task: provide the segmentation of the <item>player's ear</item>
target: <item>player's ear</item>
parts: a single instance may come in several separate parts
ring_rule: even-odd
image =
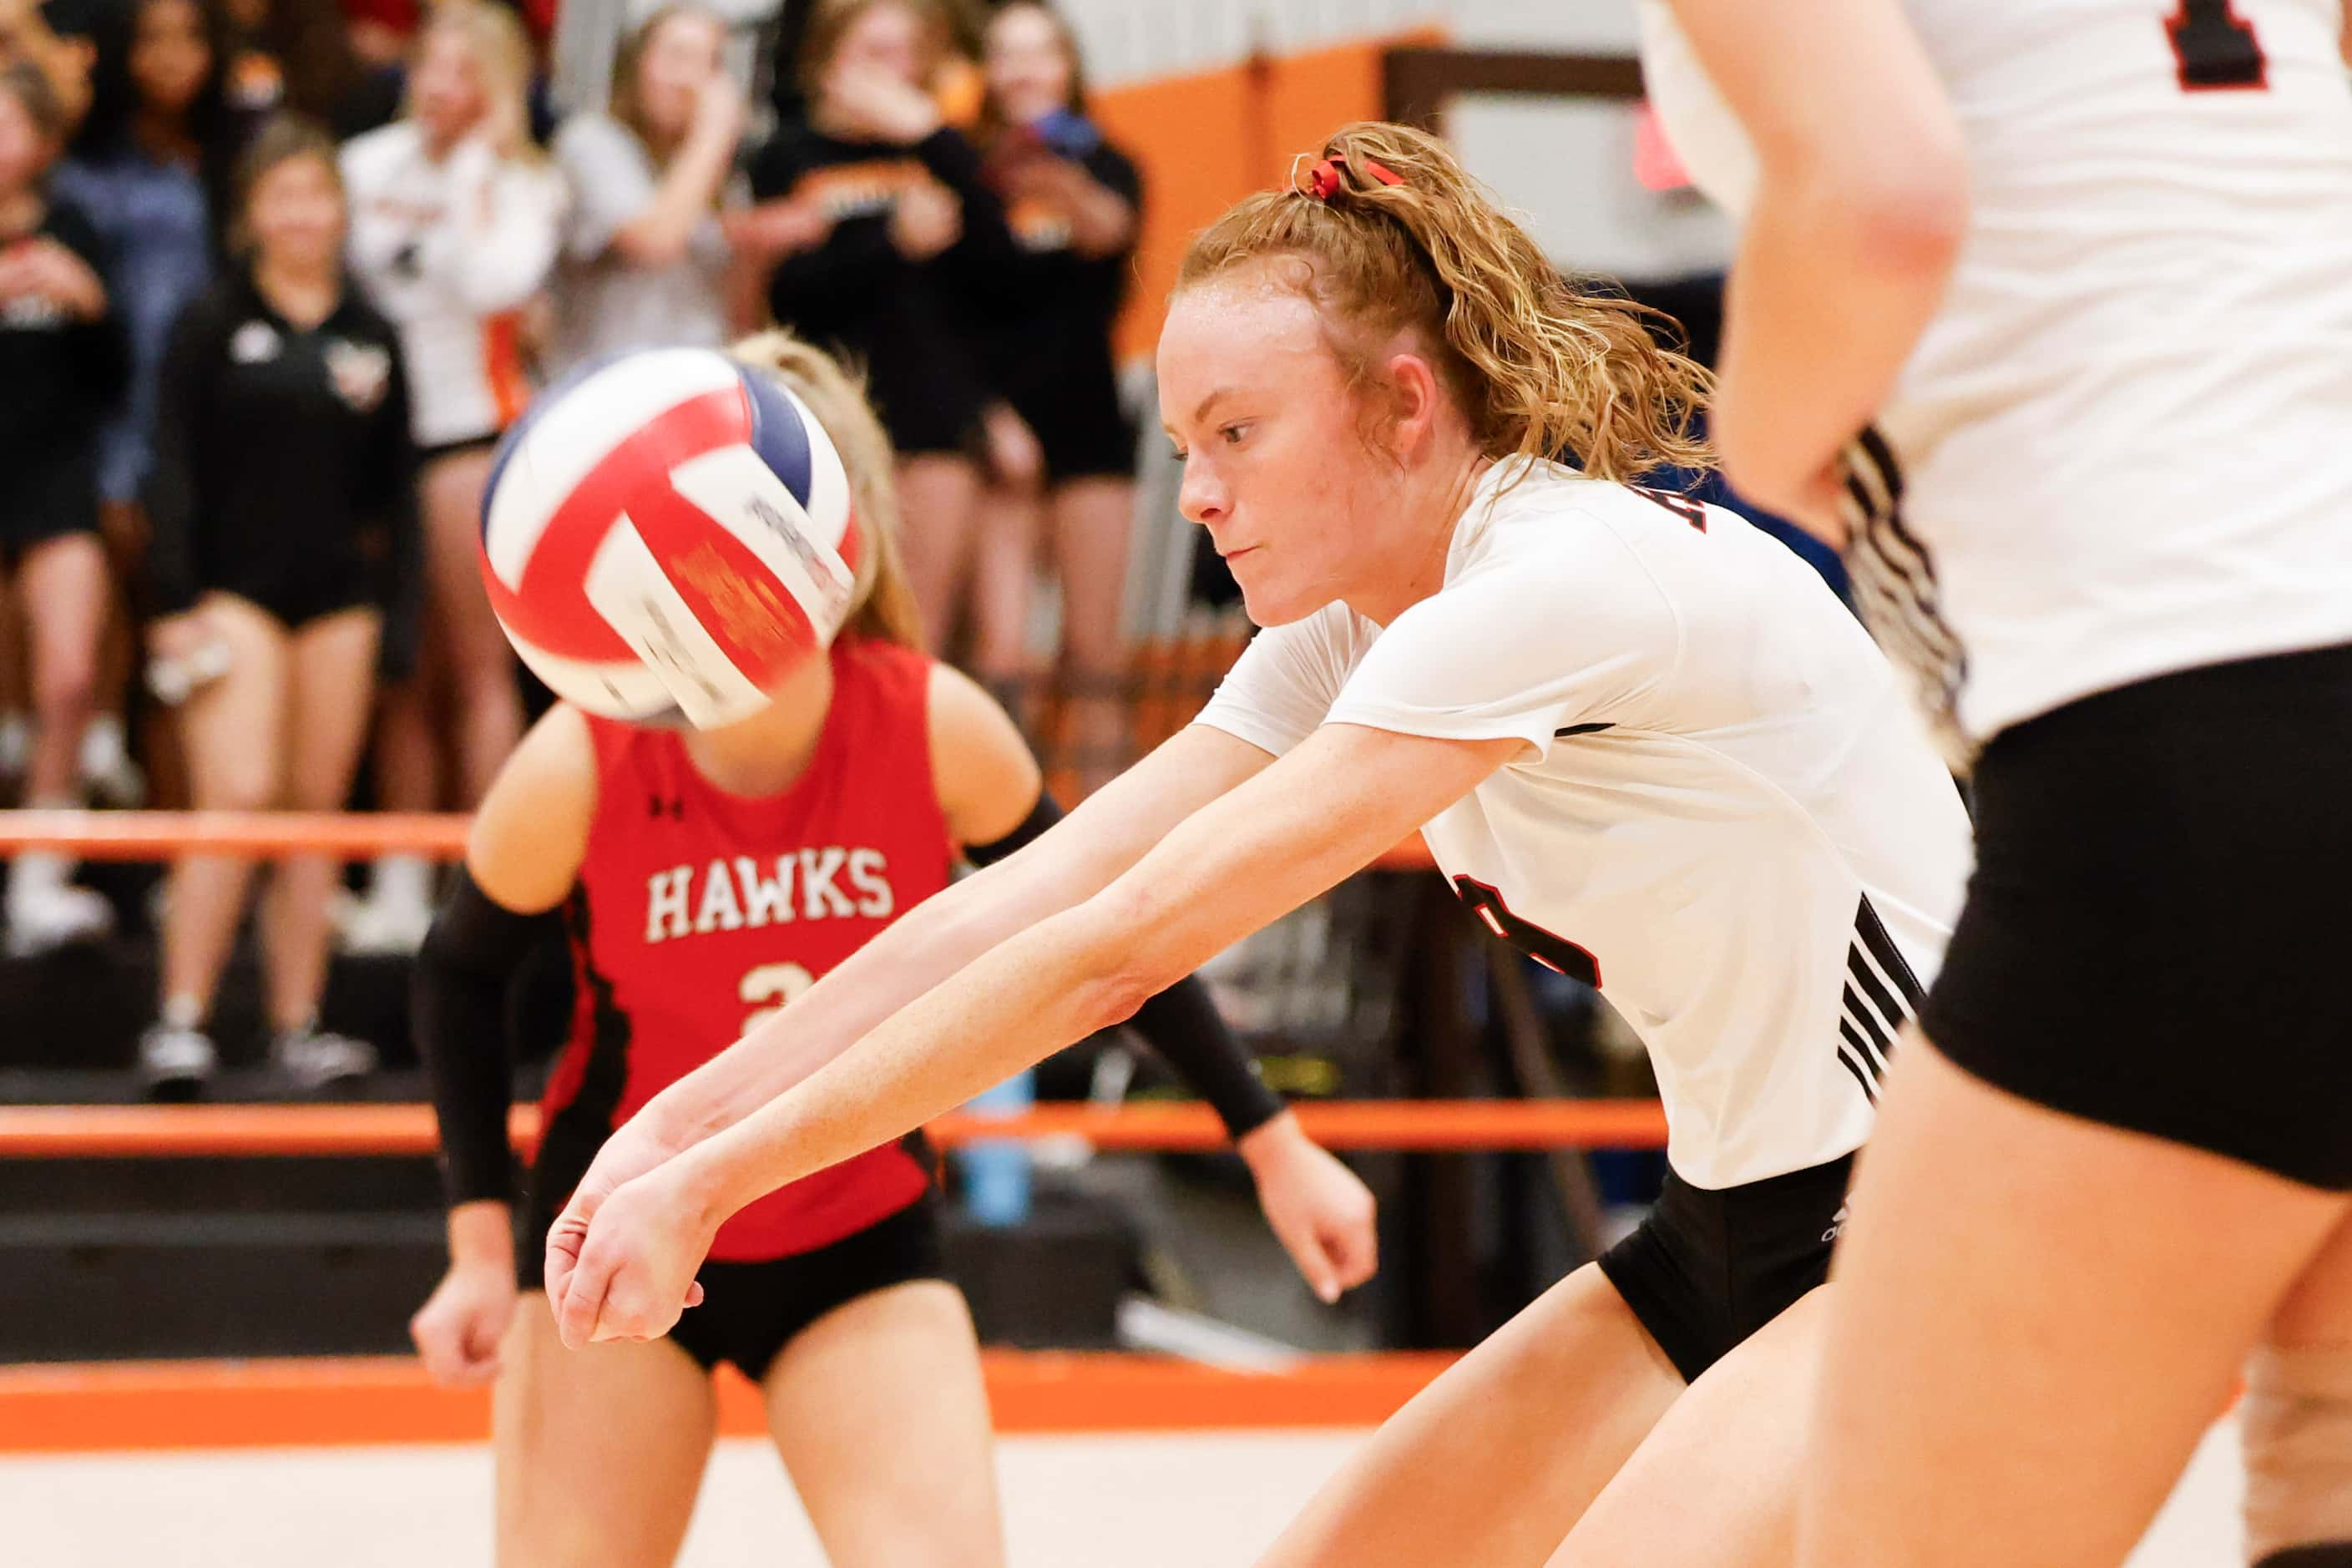
[[[1381,367],[1380,389],[1387,403],[1384,434],[1394,456],[1401,461],[1407,460],[1424,446],[1443,415],[1446,395],[1434,365],[1424,353],[1407,349],[1392,353]]]

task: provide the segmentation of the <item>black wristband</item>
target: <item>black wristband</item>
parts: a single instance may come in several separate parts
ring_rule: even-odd
[[[506,1004],[509,983],[535,944],[548,938],[555,923],[553,914],[520,915],[488,898],[462,867],[419,952],[412,981],[412,1020],[415,1044],[428,1072],[441,1137],[440,1162],[449,1205],[483,1200],[513,1201],[513,1162],[507,1124],[512,1100],[512,1070],[506,1027]]]
[[[1231,1136],[1236,1140],[1282,1112],[1286,1103],[1259,1079],[1255,1062],[1226,1026],[1202,982],[1189,976],[1145,1002],[1128,1023],[1219,1114]],[[975,865],[985,866],[1005,858],[1042,836],[1063,818],[1063,813],[1049,794],[1042,791],[1034,808],[1018,826],[990,844],[965,847],[965,857]]]
[[[1065,816],[1049,792],[1041,791],[1034,805],[1020,824],[1002,837],[988,843],[962,847],[965,858],[976,867],[985,867],[1004,859],[1041,837]]]
[[[1144,1003],[1129,1023],[1217,1112],[1232,1139],[1237,1140],[1285,1110],[1286,1103],[1259,1079],[1256,1064],[1220,1016],[1203,982],[1190,975]]]

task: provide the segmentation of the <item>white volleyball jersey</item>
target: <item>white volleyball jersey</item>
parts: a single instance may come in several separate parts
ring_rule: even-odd
[[[1437,865],[1490,930],[1550,966],[1596,983],[1649,1047],[1668,1118],[1670,1163],[1687,1183],[1717,1190],[1825,1163],[1862,1143],[1892,1037],[1936,973],[1964,890],[1970,832],[1958,793],[1872,641],[1809,566],[1738,516],[1540,465],[1514,488],[1491,469],[1454,533],[1443,588],[1382,628],[1340,604],[1256,637],[1199,719],[1278,756],[1326,721],[1463,741],[1517,737],[1528,748],[1422,830]]]
[[[2352,90],[2340,53],[2340,0],[1908,0],[1905,6],[1956,107],[1970,167],[1972,221],[1948,296],[1902,374],[1879,426],[1895,483],[1866,462],[1865,492],[1884,518],[1853,563],[1860,602],[1892,654],[1920,672],[1937,713],[1969,741],[2096,690],[2201,664],[2352,641]],[[1644,0],[1644,70],[1671,140],[1702,187],[1740,213],[1754,184],[1751,150],[1659,0]]]
[[[429,155],[416,125],[404,120],[355,138],[340,153],[351,213],[349,263],[378,310],[400,330],[410,384],[413,435],[421,446],[435,447],[495,436],[519,416],[530,395],[521,334],[521,310],[545,283],[556,258],[568,192],[560,171],[548,162],[498,158],[486,143],[468,140],[437,161]]]

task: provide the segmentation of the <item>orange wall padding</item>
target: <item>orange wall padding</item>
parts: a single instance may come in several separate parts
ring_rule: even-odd
[[[1281,183],[1296,153],[1313,150],[1339,125],[1381,113],[1381,58],[1391,47],[1441,42],[1442,29],[1426,28],[1189,75],[1105,89],[1096,94],[1093,110],[1108,136],[1139,163],[1145,182],[1146,205],[1129,304],[1116,335],[1121,357],[1150,354],[1181,258],[1191,237],[1242,195]]]

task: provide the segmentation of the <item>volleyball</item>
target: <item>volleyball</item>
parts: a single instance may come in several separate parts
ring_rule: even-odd
[[[557,695],[593,715],[646,724],[725,725],[759,710],[772,687],[832,642],[852,604],[858,548],[846,476],[839,456],[809,408],[780,383],[712,349],[672,349],[632,353],[588,367],[543,392],[501,441],[482,507],[481,570],[492,608],[520,658]]]

